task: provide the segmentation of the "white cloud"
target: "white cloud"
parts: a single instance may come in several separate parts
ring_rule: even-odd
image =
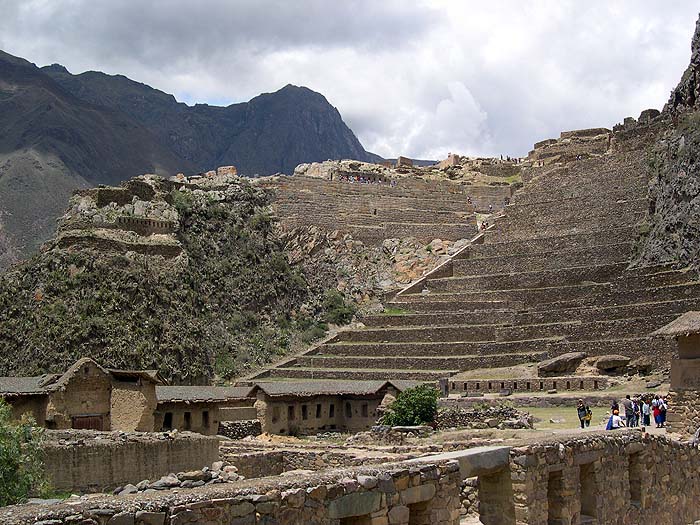
[[[324,94],[338,109],[368,150],[387,156],[402,154],[431,159],[448,153],[524,155],[534,142],[568,128],[609,126],[648,107],[661,107],[690,59],[689,47],[698,8],[692,1],[619,0],[615,2],[562,0],[475,2],[437,0],[408,3],[400,0],[328,2],[321,0],[290,2],[283,0],[179,0],[143,2],[135,0],[0,0],[0,48],[42,65],[58,61],[75,73],[90,69],[120,73],[172,94],[188,102],[231,103],[249,99],[261,92],[274,91],[288,83],[307,86]]]

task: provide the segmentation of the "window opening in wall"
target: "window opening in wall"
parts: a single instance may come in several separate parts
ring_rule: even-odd
[[[206,410],[202,412],[202,426],[206,429],[208,429],[210,424],[209,417],[209,411]]]
[[[480,384],[478,381],[475,385],[475,389],[478,390],[480,390]]]
[[[490,381],[488,384],[488,389],[491,390],[492,388],[492,384]]]
[[[290,420],[290,421],[295,419],[295,407],[291,405],[289,405],[288,408],[288,420]]]
[[[583,517],[596,518],[597,514],[597,496],[595,470],[594,463],[589,463],[580,465],[579,478],[581,498],[580,500],[581,506],[581,519],[583,523]]]
[[[549,472],[548,481],[547,499],[548,507],[548,525],[559,525],[562,523],[567,523],[564,520],[564,510],[565,498],[563,494],[563,482],[562,471]]]
[[[584,387],[584,383],[585,382],[581,381],[579,383],[579,389],[583,389]]]
[[[317,404],[316,407],[315,417],[318,419],[319,418],[321,418],[322,410],[322,406],[321,404]]]
[[[280,417],[280,410],[278,406],[274,406],[272,409],[272,422],[274,423],[278,421]]]
[[[455,390],[456,386],[456,383],[452,382],[454,383],[451,383],[451,389],[454,390]]]
[[[544,389],[544,384],[541,380],[539,383],[539,389],[542,390]]]
[[[531,390],[531,384],[530,382],[526,382],[526,388],[527,390]]]
[[[463,383],[463,389],[465,392],[468,388],[468,384],[467,383]]]
[[[191,412],[184,412],[184,418],[183,429],[186,430],[191,430]]]
[[[566,389],[570,389],[570,381],[567,381],[566,384]]]
[[[553,389],[556,389],[557,387],[557,382],[555,381],[553,381]]]
[[[366,417],[365,418],[369,416],[368,411],[368,405],[367,403],[363,403],[361,407],[361,411],[362,417]]]
[[[594,382],[594,389],[598,389],[598,382],[596,379]]]
[[[644,474],[642,460],[642,453],[635,453],[630,455],[628,459],[629,463],[629,471],[628,475],[629,477],[630,499],[631,503],[641,507],[642,495],[642,478]]]
[[[302,416],[302,420],[307,420],[308,418],[308,406],[306,405],[302,405],[301,410]]]
[[[164,416],[163,427],[164,430],[172,430],[173,426],[173,413],[171,412],[166,412]]]
[[[345,407],[345,416],[348,418],[352,418],[352,407],[350,403],[348,402],[346,402]]]
[[[517,382],[514,381],[513,384],[513,390],[517,390]]]
[[[329,406],[329,416],[330,418],[334,418],[335,416],[335,406],[332,402]]]

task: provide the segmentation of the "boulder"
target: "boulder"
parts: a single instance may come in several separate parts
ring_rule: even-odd
[[[571,352],[540,362],[538,365],[538,375],[541,377],[553,376],[561,374],[574,372],[580,363],[587,355],[585,352]]]
[[[612,371],[618,369],[624,368],[628,366],[631,360],[631,358],[621,355],[606,355],[599,357],[596,361],[596,366],[599,370],[604,371]]]
[[[630,362],[629,366],[633,371],[643,375],[649,374],[652,370],[654,366],[653,362],[650,357],[644,356],[640,356]]]

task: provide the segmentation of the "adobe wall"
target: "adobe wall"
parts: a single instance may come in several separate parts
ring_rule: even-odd
[[[171,472],[189,471],[210,465],[219,458],[219,439],[188,433],[179,433],[174,436],[149,433],[117,433],[86,431],[49,431],[45,447],[45,468],[53,489],[60,491],[108,491],[128,483],[136,483],[144,479],[155,480]]]
[[[38,396],[9,396],[5,398],[5,401],[9,403],[11,407],[13,419],[19,420],[25,413],[32,416],[39,426],[45,426],[45,420],[46,408],[48,401],[48,397],[44,395],[40,395]]]
[[[150,382],[142,383],[140,379],[138,383],[116,381],[112,383],[110,412],[111,428],[123,431],[138,431],[151,432],[155,430],[155,423],[154,414],[157,403],[154,384]]]
[[[55,429],[72,429],[72,418],[77,416],[98,417],[102,419],[102,430],[110,430],[111,388],[111,379],[94,363],[86,363],[58,390],[50,394],[46,412],[47,425]]]
[[[384,396],[372,397],[326,396],[316,396],[300,400],[296,398],[270,398],[261,392],[255,404],[262,427],[263,432],[278,434],[301,434],[327,430],[341,430],[353,432],[369,429],[377,421],[377,409]]]
[[[154,416],[154,430],[156,431],[176,429],[195,432],[206,435],[214,435],[218,433],[219,423],[221,419],[219,415],[220,403],[213,403],[199,402],[195,403],[173,402],[160,402]],[[165,425],[165,420],[166,414],[171,414],[171,426]]]

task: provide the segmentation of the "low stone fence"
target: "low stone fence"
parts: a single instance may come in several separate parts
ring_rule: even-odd
[[[48,431],[44,449],[45,455],[45,469],[53,489],[63,491],[90,492],[108,490],[145,479],[154,480],[168,473],[195,470],[211,464],[219,459],[219,439],[189,432],[163,433],[76,431]]]
[[[233,439],[242,439],[249,436],[257,436],[263,433],[260,420],[256,419],[251,420],[229,421],[221,421],[219,424],[218,434]]]
[[[167,525],[197,524],[206,525],[249,525],[256,524],[340,525],[383,524],[410,525],[459,525],[461,476],[459,464],[453,461],[442,461],[437,463],[397,464],[351,471],[331,471],[321,474],[259,480],[257,484],[246,480],[236,488],[228,488],[224,485],[213,485],[176,493],[156,493],[131,496],[94,498],[79,504],[44,506],[17,506],[0,510],[0,522],[9,525],[65,525],[79,523],[86,525],[104,524]]]
[[[444,408],[439,411],[437,419],[437,425],[439,429],[445,429],[457,427],[478,428],[482,429],[491,428],[532,428],[532,423],[530,415],[519,411],[513,407],[504,405],[484,406],[475,406],[467,408],[454,407]]]

